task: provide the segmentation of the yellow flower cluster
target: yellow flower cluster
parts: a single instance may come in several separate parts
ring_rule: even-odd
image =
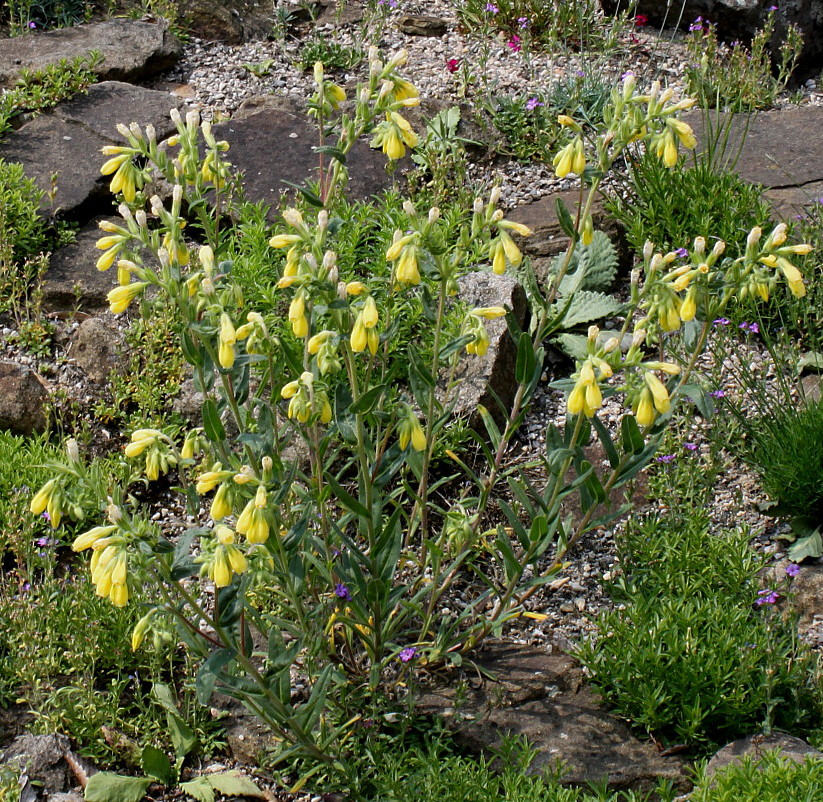
[[[118,525],[97,526],[75,539],[72,547],[74,551],[82,551],[91,547],[93,551],[90,567],[92,580],[96,587],[97,596],[108,597],[115,606],[124,607],[129,600],[128,577],[129,556],[124,538],[113,534],[118,530]]]

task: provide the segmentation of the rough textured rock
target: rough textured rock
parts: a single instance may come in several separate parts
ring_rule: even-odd
[[[791,606],[798,616],[797,624],[799,632],[804,633],[814,626],[819,625],[819,618],[815,621],[816,617],[823,616],[823,565],[803,565],[797,577],[793,580],[791,589],[792,593]]]
[[[208,40],[223,42],[227,44],[237,44],[255,39],[264,39],[272,33],[273,22],[271,2],[257,2],[253,0],[181,0],[179,7],[180,14],[186,21],[186,27],[192,36]]]
[[[700,16],[716,24],[718,36],[725,41],[735,40],[748,41],[763,24],[771,3],[760,0],[669,0],[665,3],[658,0],[638,0],[635,9],[637,13],[647,16],[649,23],[654,26],[679,27],[685,31],[696,17]],[[798,26],[804,35],[804,45],[799,64],[799,73],[804,76],[819,70],[823,62],[823,2],[819,0],[781,0],[775,22],[775,32],[771,45],[776,50],[784,39],[788,24],[792,23]],[[617,0],[601,0],[601,5],[608,14],[625,10],[625,4]]]
[[[102,53],[104,61],[95,69],[101,80],[115,80],[136,81],[151,76],[172,66],[179,58],[182,52],[181,44],[169,31],[165,22],[159,19],[150,22],[124,19],[113,19],[106,21],[17,37],[0,39],[0,86],[11,86],[23,70],[40,69],[64,59],[72,59],[96,49]]]
[[[514,375],[516,356],[516,346],[509,333],[505,318],[484,321],[489,339],[489,349],[484,356],[469,355],[463,351],[455,373],[459,380],[457,387],[458,398],[454,411],[455,416],[467,417],[471,427],[480,432],[486,431],[477,407],[483,405],[499,424],[503,423],[513,401],[517,386]],[[499,276],[490,272],[475,272],[460,278],[460,299],[475,307],[504,306],[512,310],[521,328],[526,328],[529,311],[528,301],[524,289],[514,278],[506,275]],[[496,403],[493,393],[497,395],[506,407],[505,413]],[[445,371],[441,376],[441,381],[447,376]]]
[[[45,409],[49,396],[47,389],[34,371],[24,366],[11,362],[0,362],[0,429],[10,431],[16,434],[28,435],[45,430],[47,421]]]
[[[44,277],[43,288],[43,306],[45,310],[62,312],[80,309],[87,311],[98,311],[108,307],[107,294],[116,284],[116,268],[103,272],[97,270],[95,263],[100,253],[94,245],[103,234],[98,227],[99,220],[95,219],[78,231],[75,243],[63,247],[52,254],[49,268]]]
[[[243,104],[231,121],[214,126],[214,133],[217,139],[225,139],[231,144],[227,156],[232,164],[245,175],[244,186],[247,199],[255,202],[264,201],[276,207],[280,195],[290,188],[283,181],[301,184],[315,177],[318,158],[312,148],[319,142],[316,128],[298,106],[282,98],[252,98]],[[387,160],[380,150],[371,149],[365,141],[358,141],[348,154],[347,163],[351,178],[347,186],[349,198],[365,199],[392,186],[393,179],[386,171]],[[400,171],[412,164],[407,156],[400,164]]]
[[[105,381],[112,371],[124,368],[128,363],[128,356],[125,352],[125,337],[119,328],[110,320],[95,317],[91,317],[82,322],[73,336],[69,354],[91,379],[98,382]]]
[[[68,789],[70,778],[69,767],[63,755],[69,751],[69,739],[62,735],[25,735],[17,738],[5,751],[0,762],[21,767],[28,783],[35,783],[49,794],[62,792]]]
[[[711,776],[716,772],[730,765],[740,762],[744,757],[749,756],[756,760],[762,758],[766,751],[778,750],[783,757],[801,764],[809,754],[823,759],[823,754],[801,739],[784,733],[774,732],[768,735],[759,734],[740,739],[725,746],[712,757],[706,768],[707,776]]]
[[[104,82],[90,88],[88,95],[78,97],[31,121],[4,137],[0,143],[0,159],[23,163],[26,174],[46,193],[53,189],[52,178],[56,180],[54,199],[44,198],[42,208],[46,214],[59,210],[62,217],[83,221],[97,213],[106,213],[111,207],[112,197],[108,190],[110,177],[101,176],[100,168],[105,160],[100,151],[104,145],[122,144],[123,140],[116,130],[115,124],[137,122],[142,126],[153,123],[160,137],[168,135],[172,129],[168,111],[173,107],[181,108],[182,101],[166,93],[142,88],[119,82]]]
[[[627,789],[650,790],[660,777],[670,779],[678,789],[687,790],[689,786],[683,762],[675,757],[662,757],[652,745],[638,741],[624,724],[602,710],[595,696],[586,686],[582,669],[568,656],[517,644],[497,643],[474,658],[483,673],[468,670],[465,677],[450,677],[445,685],[422,694],[418,710],[443,717],[460,745],[472,752],[486,752],[499,746],[504,732],[524,736],[538,752],[529,773],[539,774],[563,761],[567,770],[562,782],[572,785],[606,781],[610,790]],[[456,702],[456,688],[461,678],[467,690],[462,704]]]
[[[441,37],[447,33],[448,27],[445,21],[440,18],[428,15],[403,15],[397,21],[397,28],[403,33],[410,35],[428,37]]]

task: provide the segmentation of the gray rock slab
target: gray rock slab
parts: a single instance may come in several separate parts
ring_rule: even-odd
[[[508,330],[505,318],[484,321],[489,340],[488,351],[482,356],[466,354],[464,348],[455,372],[458,382],[456,390],[458,395],[453,415],[468,418],[470,426],[478,432],[486,431],[477,407],[484,406],[499,425],[503,424],[510,409],[517,389],[515,370],[517,347]],[[529,309],[528,299],[522,286],[512,276],[495,274],[491,272],[474,272],[459,279],[460,299],[474,307],[503,306],[512,310],[521,328],[527,328]],[[506,410],[501,409],[495,400],[495,394],[504,405]],[[444,381],[449,371],[443,371],[440,378]]]
[[[113,371],[122,370],[129,364],[124,334],[111,318],[90,317],[82,321],[72,338],[69,354],[75,362],[93,381],[100,382],[105,381]]]
[[[10,86],[17,80],[23,70],[41,69],[64,59],[74,59],[96,49],[102,53],[104,61],[95,69],[101,80],[116,80],[135,81],[148,77],[171,67],[179,58],[182,52],[182,44],[169,32],[167,24],[159,20],[151,22],[121,19],[112,20],[0,40],[0,86]]]
[[[70,123],[50,114],[36,118],[0,141],[0,157],[6,161],[21,163],[27,176],[33,179],[45,194],[52,190],[54,178],[57,188],[52,202],[45,196],[41,205],[45,213],[59,210],[69,218],[78,219],[90,213],[91,209],[106,202],[106,185],[99,171],[102,164],[101,148],[112,142],[78,124]]]
[[[45,214],[59,212],[64,218],[82,221],[111,209],[113,198],[108,189],[110,178],[99,173],[105,159],[100,150],[104,145],[123,144],[124,140],[116,130],[117,123],[153,124],[161,138],[173,130],[169,115],[171,107],[182,108],[182,101],[166,93],[132,86],[121,82],[104,82],[90,87],[88,94],[59,105],[51,112],[37,117],[0,140],[0,159],[22,163],[25,171],[45,193],[51,192],[55,178],[56,190],[53,201],[45,196],[41,206]]]
[[[448,30],[447,22],[441,18],[428,15],[402,15],[397,21],[397,27],[403,34],[426,37],[440,37],[446,34]]]
[[[116,267],[104,272],[97,270],[96,261],[101,252],[96,248],[96,243],[104,234],[96,224],[100,221],[96,218],[79,231],[75,242],[60,249],[52,254],[49,267],[43,279],[43,307],[48,312],[66,312],[78,309],[89,312],[100,311],[108,308],[107,294],[116,284]]]
[[[58,106],[54,115],[67,122],[80,125],[100,136],[120,142],[124,142],[115,128],[119,123],[128,124],[136,122],[143,128],[150,123],[154,126],[159,140],[169,136],[176,130],[170,116],[172,108],[180,110],[182,105],[179,99],[165,92],[149,89],[118,81],[106,81],[90,86],[87,94],[78,96]]]
[[[596,697],[586,686],[582,670],[569,656],[518,644],[495,643],[474,659],[484,674],[473,672],[464,678],[464,700],[459,703],[455,691],[461,677],[451,677],[449,684],[423,693],[418,706],[419,711],[440,716],[454,733],[458,743],[468,751],[487,754],[500,746],[504,733],[525,736],[537,754],[528,772],[539,774],[563,761],[567,771],[561,782],[572,785],[606,781],[611,791],[623,789],[651,790],[660,779],[670,779],[678,789],[687,790],[689,786],[683,761],[674,756],[664,757],[649,743],[639,741],[624,724],[600,708]]]
[[[263,201],[276,206],[282,193],[290,190],[285,181],[300,184],[315,178],[318,158],[312,148],[319,143],[317,130],[302,110],[280,98],[257,98],[244,105],[231,121],[213,126],[216,139],[225,139],[231,145],[226,157],[244,176],[245,196],[252,201]],[[351,177],[346,190],[351,199],[366,199],[391,187],[394,179],[386,172],[387,159],[380,150],[371,149],[365,141],[358,141],[348,155],[347,165]],[[401,170],[410,165],[410,160],[407,156],[401,163]]]
[[[47,423],[46,408],[49,394],[43,382],[33,370],[12,362],[0,362],[0,429],[25,436],[44,431]]]
[[[803,763],[809,756],[823,758],[823,754],[801,739],[782,732],[773,732],[767,735],[759,734],[737,740],[723,747],[710,760],[706,768],[706,776],[711,776],[719,770],[742,761],[743,757],[749,757],[758,762],[767,751],[779,750],[781,756],[798,763]]]
[[[785,109],[764,112],[751,116],[743,114],[712,114],[708,129],[725,139],[728,128],[728,138],[720,155],[721,163],[726,162],[746,181],[760,184],[769,189],[802,187],[823,181],[823,141],[819,136],[823,120],[823,107],[811,106],[800,106]],[[706,150],[707,128],[702,113],[692,112],[683,117],[693,128],[698,140],[698,150]]]

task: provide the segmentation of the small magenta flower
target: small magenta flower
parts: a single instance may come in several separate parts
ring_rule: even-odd
[[[485,6],[485,11],[489,12],[493,14],[497,14],[499,12],[499,8],[495,4],[491,2],[487,2]]]
[[[708,393],[708,395],[712,397],[717,399],[725,397],[725,393],[726,392],[721,389],[717,390],[715,390]]]
[[[681,258],[685,258],[688,254],[688,250],[686,248],[682,247],[675,250],[676,257],[677,256]]]
[[[657,456],[656,461],[661,463],[668,464],[676,460],[676,455],[672,454],[665,455]]]
[[[456,58],[446,60],[446,67],[449,73],[455,74],[459,70],[460,60]]]
[[[692,23],[689,27],[689,32],[699,31],[703,31],[703,17],[698,16]]]
[[[689,442],[685,442],[683,445],[684,448],[690,451],[695,451],[698,449],[698,445],[695,443]]]
[[[778,6],[776,5],[772,5],[767,8],[768,11],[776,11],[778,10]]]
[[[417,649],[414,647],[409,647],[402,649],[398,656],[401,662],[406,663],[410,662],[417,654]]]
[[[520,29],[524,29],[528,27],[531,21],[526,17],[519,17],[517,19]]]
[[[347,601],[351,601],[352,597],[350,592],[346,585],[342,583],[337,583],[334,590],[336,596],[342,600]]]
[[[730,321],[728,318],[723,317],[719,318],[718,318],[713,321],[714,325],[719,326],[724,326],[729,325]]]
[[[774,604],[779,600],[779,595],[776,591],[769,589],[758,591],[758,597],[754,602],[759,605],[768,604]]]
[[[530,97],[526,104],[526,109],[531,111],[537,108],[537,107],[544,106],[544,103],[540,101],[535,97]]]
[[[636,14],[634,20],[635,27],[643,27],[647,25],[648,21],[648,16],[644,14]]]
[[[636,77],[635,73],[630,70],[624,72],[621,76],[621,80],[625,82]]]
[[[28,28],[32,30],[34,30],[37,28],[37,24],[33,21],[30,21],[28,24]]]
[[[789,577],[793,578],[798,576],[800,572],[800,566],[796,564],[792,563],[785,568],[785,572]]]
[[[520,37],[516,35],[512,35],[510,39],[506,44],[513,52],[520,52],[522,48],[521,45],[521,41]]]

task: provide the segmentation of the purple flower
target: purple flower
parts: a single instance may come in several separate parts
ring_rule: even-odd
[[[694,31],[703,31],[703,18],[699,15],[692,23],[689,28],[689,31],[693,32]]]
[[[38,27],[34,21],[30,21],[28,24],[29,29],[34,30]]]
[[[46,547],[52,545],[53,541],[50,537],[46,536],[44,537],[40,537],[35,540],[36,545],[42,547]]]
[[[799,575],[800,571],[800,566],[796,564],[792,563],[785,568],[785,572],[788,576],[793,578]]]
[[[667,464],[672,462],[676,459],[676,455],[672,454],[662,455],[657,457],[656,460],[658,462]]]
[[[485,11],[489,12],[493,14],[497,14],[499,12],[499,8],[493,3],[487,2],[485,6]]]
[[[43,511],[42,516],[46,521],[50,522],[51,520],[50,513],[49,515],[48,511]]]
[[[335,587],[334,591],[337,597],[345,601],[350,601],[352,597],[348,588],[342,583],[338,583]]]
[[[695,443],[689,442],[685,442],[683,445],[684,448],[690,451],[695,451],[698,449],[698,445]]]
[[[674,251],[674,252],[678,257],[683,258],[687,256],[688,256],[688,251],[686,248],[682,247]]]
[[[29,592],[31,589],[31,584],[27,581],[26,580],[21,587],[21,591],[25,593],[25,592]]]
[[[726,392],[721,389],[717,390],[715,390],[708,393],[708,395],[712,397],[717,399],[725,397],[725,393]]]
[[[531,21],[526,17],[520,17],[516,19],[520,28],[523,29],[527,28]]]
[[[723,317],[719,318],[718,318],[713,321],[714,325],[720,326],[724,326],[729,325],[730,321],[728,318]]]
[[[401,662],[406,663],[410,662],[417,654],[417,649],[414,647],[405,647],[399,654],[399,658]]]
[[[758,591],[758,597],[754,602],[759,605],[768,604],[774,604],[779,600],[779,595],[776,591],[769,589]]]
[[[757,323],[750,323],[744,322],[739,325],[739,329],[750,332],[755,334],[759,333],[759,327]]]
[[[544,103],[540,101],[535,97],[530,97],[526,104],[526,109],[531,111],[540,106],[544,106]]]
[[[631,78],[635,78],[635,73],[630,70],[625,72],[621,74],[621,80],[625,81]]]
[[[512,35],[510,39],[506,44],[513,52],[521,52],[521,41],[520,37],[516,35]]]
[[[585,77],[585,73],[582,69],[578,69],[575,73],[577,77],[581,78]]]
[[[778,6],[776,5],[772,5],[767,8],[768,11],[776,11],[778,10]]]

